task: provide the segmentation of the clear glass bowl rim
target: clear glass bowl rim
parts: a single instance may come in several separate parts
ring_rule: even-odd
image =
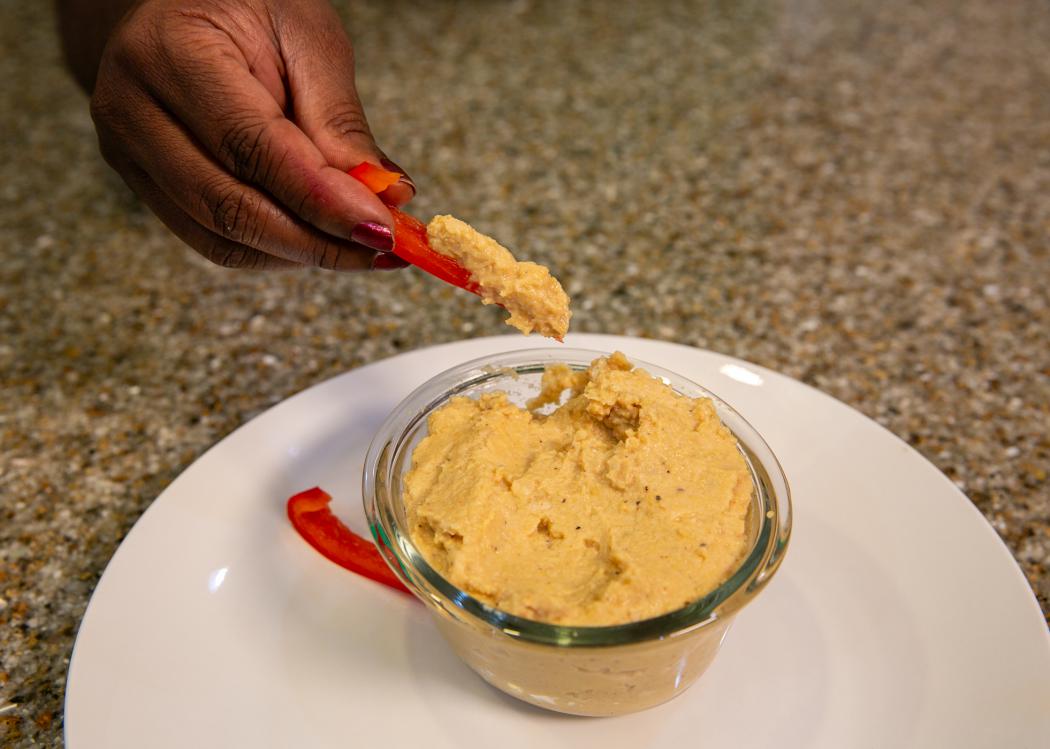
[[[390,568],[414,594],[455,616],[460,612],[517,640],[566,647],[589,647],[631,644],[668,637],[676,637],[734,613],[766,585],[782,561],[790,537],[792,520],[790,489],[779,462],[761,435],[731,406],[707,388],[665,368],[628,356],[632,364],[663,380],[677,391],[711,398],[718,413],[737,439],[751,470],[758,499],[758,528],[754,545],[735,572],[715,590],[685,606],[653,618],[608,626],[565,626],[528,619],[494,608],[455,586],[433,569],[415,546],[407,530],[398,526],[392,505],[401,498],[389,496],[390,479],[380,473],[391,470],[403,439],[418,423],[445,402],[487,380],[507,375],[510,370],[521,374],[538,372],[550,364],[563,363],[577,369],[586,368],[593,360],[611,353],[584,349],[551,347],[526,349],[487,355],[449,368],[415,389],[393,410],[374,437],[366,455],[362,480],[364,508],[377,546]]]

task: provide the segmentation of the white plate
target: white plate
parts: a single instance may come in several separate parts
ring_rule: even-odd
[[[573,335],[570,346],[625,353],[684,374],[721,395],[751,421],[779,456],[793,489],[796,525],[785,563],[766,591],[740,615],[714,665],[691,690],[670,703],[636,715],[606,719],[571,718],[531,708],[488,687],[449,652],[417,602],[341,570],[310,549],[289,526],[283,510],[287,496],[317,483],[336,496],[335,509],[357,532],[366,533],[359,488],[362,461],[371,436],[395,404],[417,385],[447,367],[496,351],[546,345],[544,341],[512,336],[466,341],[404,354],[339,376],[285,401],[227,437],[184,472],[150,507],[115,554],[94,594],[77,637],[67,687],[65,730],[70,749],[401,746],[452,747],[834,747],[1037,747],[1050,737],[1050,638],[1033,595],[1003,543],[962,493],[912,448],[854,410],[789,378],[726,356],[666,343],[619,337]]]

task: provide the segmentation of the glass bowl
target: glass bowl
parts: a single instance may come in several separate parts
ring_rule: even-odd
[[[567,348],[525,350],[482,357],[443,372],[414,391],[396,407],[373,439],[365,461],[362,487],[365,509],[377,546],[393,571],[426,606],[443,636],[462,660],[490,684],[513,696],[546,709],[579,715],[602,716],[623,714],[655,706],[681,693],[699,677],[714,658],[734,615],[768,583],[783,559],[791,530],[791,509],[788,483],[776,458],[761,436],[731,407],[708,390],[676,374],[635,359],[630,361],[686,396],[711,398],[720,419],[733,433],[750,469],[754,484],[748,518],[751,548],[736,570],[721,586],[690,604],[654,618],[611,626],[563,626],[527,619],[493,608],[450,583],[431,567],[411,539],[402,497],[402,483],[409,469],[414,448],[426,434],[428,416],[455,396],[477,397],[485,392],[504,391],[519,406],[538,393],[544,367],[558,362],[580,371],[607,353]]]

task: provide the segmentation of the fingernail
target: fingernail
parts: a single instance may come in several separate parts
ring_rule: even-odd
[[[389,228],[380,224],[372,222],[361,222],[356,225],[351,233],[351,240],[381,252],[389,252],[393,249],[394,243],[393,234]]]
[[[411,264],[396,255],[392,253],[378,253],[373,259],[371,269],[381,271],[401,269]]]
[[[404,170],[398,165],[396,163],[385,157],[380,157],[380,163],[386,170],[393,171],[400,173],[401,177],[401,181],[408,185],[415,194],[416,188],[414,183]]]

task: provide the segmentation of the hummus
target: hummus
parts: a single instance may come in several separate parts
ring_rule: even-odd
[[[477,399],[455,398],[430,416],[427,435],[416,447],[402,493],[412,538],[430,564],[453,584],[494,607],[530,619],[565,625],[614,625],[656,616],[682,607],[716,588],[738,567],[749,546],[748,518],[753,480],[733,435],[720,421],[710,400],[686,398],[617,354],[595,360],[587,371],[574,372],[562,364],[546,369],[540,394],[523,408],[513,405],[505,393],[485,393]],[[570,396],[555,408],[566,390]]]
[[[506,322],[527,335],[534,331],[561,341],[567,331],[571,315],[568,296],[546,267],[530,262],[518,262],[511,252],[489,237],[478,232],[465,222],[448,215],[440,215],[433,218],[427,226],[428,241],[433,249],[441,254],[452,258],[469,271],[485,304],[500,304],[511,314]]]

